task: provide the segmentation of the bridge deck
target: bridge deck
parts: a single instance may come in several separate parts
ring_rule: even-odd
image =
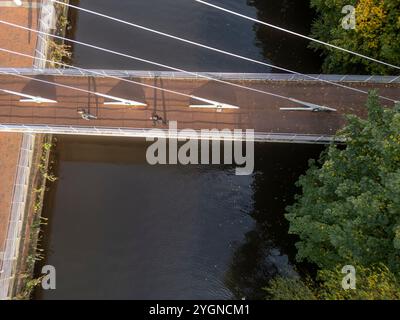
[[[184,93],[239,106],[241,109],[218,112],[212,109],[195,109],[187,107],[198,102],[189,98],[108,78],[98,78],[71,76],[35,76],[41,79],[118,97],[147,103],[147,107],[112,106],[103,104],[104,99],[95,95],[1,74],[0,79],[0,89],[6,89],[55,100],[58,104],[21,103],[18,96],[0,93],[0,124],[29,124],[137,128],[153,128],[153,122],[149,119],[154,111],[164,119],[178,121],[178,128],[207,129],[235,129],[253,129],[259,133],[287,133],[332,135],[345,124],[343,115],[350,113],[365,116],[366,95],[323,83],[311,81],[236,81],[241,84],[329,107],[336,108],[338,112],[320,112],[280,111],[280,107],[298,107],[296,103],[257,93],[205,80],[193,79],[134,79],[136,81]],[[365,90],[379,88],[379,94],[398,100],[400,84],[345,83],[348,85]],[[77,108],[85,108],[98,117],[97,120],[85,121],[77,113]],[[381,101],[387,105],[394,105],[388,101]],[[159,124],[162,129],[167,126]]]

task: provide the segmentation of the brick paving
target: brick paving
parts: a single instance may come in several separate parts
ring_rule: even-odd
[[[16,168],[19,156],[19,151],[22,139],[22,134],[6,133],[1,133],[0,136],[0,235],[0,252],[4,252],[4,242],[7,232],[16,173]],[[0,19],[32,28],[37,28],[38,22],[39,8],[40,0],[31,0],[23,1],[23,7],[15,7],[12,1],[8,1],[0,0]],[[27,54],[34,55],[37,39],[36,34],[3,25],[0,26],[0,47],[21,52]],[[22,57],[13,56],[8,54],[0,53],[0,67],[31,67],[33,64],[33,59]]]
[[[23,7],[10,6],[10,1],[0,0],[0,19],[34,29],[37,29],[38,23],[39,10],[37,4],[41,0],[35,0],[23,1],[24,5]],[[32,55],[34,52],[36,47],[37,37],[36,33],[26,31],[2,24],[0,28],[0,47]],[[0,53],[0,67],[31,67],[33,63],[33,59],[18,56],[14,56],[4,53]]]
[[[12,76],[2,75],[0,79],[0,86],[11,90],[58,101],[58,104],[50,103],[37,104],[19,102],[19,97],[0,92],[0,123],[65,125],[137,128],[153,128],[153,122],[149,119],[154,110],[166,120],[177,120],[179,128],[205,129],[222,128],[254,129],[257,133],[299,133],[332,135],[345,124],[344,114],[352,113],[362,116],[366,114],[366,95],[319,82],[301,81],[240,81],[241,84],[337,109],[338,112],[281,111],[280,107],[299,107],[292,102],[204,80],[159,79],[156,85],[168,89],[183,93],[239,106],[241,109],[231,109],[217,112],[213,109],[192,109],[187,106],[199,102],[171,93],[163,93],[157,90],[109,78],[99,78],[55,76],[40,76],[40,79],[118,97],[147,103],[147,107],[136,107],[104,105],[104,99],[95,95]],[[354,87],[366,90],[378,88],[380,94],[398,100],[400,93],[400,84],[377,84],[351,83]],[[77,113],[77,108],[85,108],[98,117],[97,120],[85,121]],[[134,79],[154,86],[155,79]]]
[[[20,147],[23,135],[14,133],[2,133],[0,136],[0,178],[1,176],[0,185],[0,249],[2,251],[7,232],[10,212],[13,189],[16,173],[16,165],[18,161]]]

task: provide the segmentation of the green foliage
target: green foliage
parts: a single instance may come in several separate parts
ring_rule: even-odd
[[[315,300],[316,297],[311,288],[311,285],[308,285],[300,279],[296,278],[276,277],[270,281],[268,286],[263,289],[267,292],[267,299],[274,300]]]
[[[317,295],[319,299],[330,300],[395,300],[400,299],[400,285],[395,276],[384,264],[378,264],[368,268],[360,266],[356,266],[356,289],[344,290],[341,285],[342,280],[344,275],[341,272],[341,267],[337,267],[334,271],[327,270],[323,270],[318,273],[318,279],[321,283]]]
[[[400,299],[400,285],[395,276],[385,265],[379,264],[368,268],[360,266],[356,266],[356,289],[343,290],[342,285],[342,280],[344,275],[341,271],[341,266],[331,270],[322,270],[318,272],[317,281],[313,282],[309,280],[305,282],[299,279],[277,277],[270,282],[266,290],[268,294],[267,299],[278,300],[312,300],[316,299],[321,300],[395,300]]]
[[[38,287],[41,283],[43,277],[31,279],[30,276],[25,274],[26,275],[22,275],[26,280],[22,289],[21,292],[14,297],[13,300],[29,300],[31,297],[32,293],[36,287]]]
[[[317,264],[319,268],[333,270],[336,266],[350,264],[368,266],[384,262],[394,274],[400,274],[400,108],[391,109],[383,108],[379,105],[376,93],[372,93],[367,104],[368,112],[368,119],[363,119],[353,116],[348,116],[348,125],[337,135],[341,138],[345,138],[347,142],[345,149],[332,144],[321,157],[318,163],[311,161],[309,170],[298,180],[297,185],[302,188],[302,195],[297,196],[295,204],[287,208],[286,217],[290,224],[289,233],[298,235],[301,239],[296,245],[298,251],[297,260],[305,260]]]
[[[396,65],[400,65],[400,2],[397,0],[311,0],[311,6],[318,12],[318,17],[313,25],[312,32],[313,37],[326,42]],[[352,74],[363,73],[384,74],[382,75],[395,74],[395,69],[352,55],[318,44],[312,42],[311,47],[322,50],[326,57],[323,67],[324,72],[331,73],[348,73]],[[345,30],[341,25],[341,21],[344,16],[341,12],[343,5],[353,5],[356,9],[356,30]]]
[[[53,68],[57,68],[61,67],[60,63],[64,63],[64,62],[72,57],[71,46],[63,43],[58,43],[54,41],[50,40],[48,43],[49,53],[49,60],[54,61],[49,65]]]
[[[47,142],[43,143],[43,149],[46,151],[50,151],[52,147],[52,144],[50,142]]]

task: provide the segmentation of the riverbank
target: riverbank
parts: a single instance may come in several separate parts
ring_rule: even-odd
[[[39,134],[16,134],[0,133],[0,173],[3,178],[0,190],[0,271],[0,299],[28,299],[34,282],[32,278],[34,265],[39,257],[37,245],[40,239],[39,234],[41,223],[41,211],[46,183],[52,175],[48,175],[49,158],[52,136]],[[0,47],[34,56],[36,59],[3,53],[0,54],[0,66],[9,67],[41,67],[45,66],[40,58],[47,58],[48,53],[49,39],[38,37],[37,33],[2,25],[0,29]],[[43,23],[52,11],[49,6],[51,2],[44,0],[24,1],[21,7],[15,7],[8,2],[0,3],[0,19],[30,28],[52,33],[51,22],[47,25]],[[58,15],[54,15],[53,19],[57,19]]]
[[[71,56],[70,50],[70,46],[65,44],[64,40],[47,36],[39,35],[38,52],[41,59],[36,59],[34,66],[38,68],[59,68],[60,65],[43,60],[42,58],[57,62],[68,62],[68,60]],[[53,34],[60,37],[65,37],[69,23],[68,17],[69,7],[56,3],[54,3],[49,0],[43,0],[43,10],[41,17],[40,31],[47,33]],[[70,0],[61,0],[68,4]]]
[[[18,236],[15,232],[12,216],[13,204],[16,200],[16,189],[18,169],[19,162],[22,150],[21,149],[25,134],[18,134],[0,133],[0,172],[2,179],[0,191],[0,258],[0,299],[7,299],[11,290],[16,257],[14,250]],[[33,55],[35,54],[37,39],[36,34],[7,26],[2,25],[0,29],[0,47],[21,52],[26,54]],[[39,5],[40,1],[33,1],[29,3],[24,2],[22,7],[17,8],[7,3],[0,3],[0,19],[32,28],[37,28],[39,16]],[[33,65],[34,60],[30,58],[12,55],[5,53],[0,53],[0,65],[8,67],[29,67]]]
[[[25,297],[29,297],[23,292],[27,292],[26,288],[30,286],[33,268],[33,264],[37,257],[36,250],[37,252],[38,228],[37,224],[41,219],[41,212],[48,166],[49,148],[45,146],[51,141],[51,136],[47,135],[43,135],[23,134],[20,145],[18,159],[10,165],[16,166],[13,193],[10,205],[10,212],[8,222],[7,239],[5,242],[5,254],[2,266],[1,282],[1,295],[2,299],[10,299]]]
[[[34,267],[36,262],[41,259],[40,236],[40,228],[46,222],[42,217],[42,210],[45,192],[48,186],[47,183],[53,175],[49,174],[50,166],[49,160],[53,139],[51,135],[46,135],[36,134],[32,149],[32,164],[28,179],[29,181],[27,188],[25,216],[23,220],[23,224],[22,228],[23,232],[21,236],[22,240],[19,249],[19,259],[17,260],[15,281],[13,285],[12,292],[10,296],[14,299],[29,299],[33,288],[37,284],[37,280],[33,278]]]

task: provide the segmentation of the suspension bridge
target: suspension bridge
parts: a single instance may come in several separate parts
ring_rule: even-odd
[[[302,73],[205,44],[149,27],[69,4],[69,1],[50,0],[10,1],[0,0],[0,62],[4,62],[0,71],[0,132],[22,132],[20,152],[14,155],[18,170],[14,173],[11,165],[8,171],[9,180],[4,179],[2,188],[8,196],[12,193],[11,208],[3,202],[0,208],[0,218],[9,221],[8,230],[0,230],[3,235],[0,251],[0,299],[6,299],[11,295],[20,243],[27,196],[27,183],[32,164],[33,145],[36,133],[52,133],[78,135],[95,135],[137,137],[154,137],[168,128],[168,121],[176,121],[179,129],[254,129],[256,141],[270,141],[298,143],[326,143],[332,141],[336,131],[345,125],[345,114],[366,115],[365,105],[369,90],[377,89],[381,103],[391,107],[399,100],[400,76],[319,75]],[[273,69],[279,73],[252,74],[236,73],[200,73],[140,57],[131,52],[122,52],[54,34],[57,17],[54,8],[55,4],[76,10],[179,42]],[[131,70],[96,70],[80,68],[48,58],[47,45],[50,39],[90,48],[95,52],[100,51],[152,65],[154,72]],[[192,0],[198,4],[271,28],[324,45],[336,50],[378,63],[397,71],[400,67],[356,52],[327,43],[239,13],[203,0]],[[58,68],[47,68],[50,64]],[[28,64],[33,67],[22,68]]]
[[[354,114],[365,116],[367,95],[351,91],[315,80],[309,80],[304,77],[285,74],[205,74],[242,87],[236,87],[202,78],[174,72],[146,72],[113,70],[35,69],[4,69],[0,70],[0,131],[97,135],[136,136],[145,137],[148,131],[156,127],[162,130],[168,128],[168,121],[177,121],[179,129],[254,129],[256,141],[313,142],[326,143],[335,132],[345,124],[344,114]],[[396,99],[400,85],[399,80],[394,77],[384,77],[336,76],[336,82],[354,89],[366,91],[370,89],[378,89],[384,103],[390,105],[395,103],[384,99]],[[80,117],[79,110],[85,110],[92,116],[91,120]],[[279,97],[249,91],[246,87],[264,92],[272,92]],[[156,114],[166,121],[155,123],[151,117]],[[281,96],[291,96],[292,101],[279,98]],[[334,76],[329,76],[330,81],[335,81]]]
[[[4,68],[0,70],[0,131],[133,136],[146,136],[155,126],[162,130],[167,128],[168,121],[177,121],[180,128],[199,130],[204,129],[254,129],[258,141],[307,142],[327,142],[345,123],[344,114],[366,115],[365,103],[369,89],[377,89],[383,103],[392,107],[398,99],[400,77],[315,75],[309,75],[254,59],[138,24],[56,0],[43,0],[41,18],[38,28],[0,19],[1,26],[22,34],[29,32],[37,36],[39,49],[35,56],[1,47],[0,53],[23,58],[34,58],[34,69]],[[77,10],[164,37],[242,60],[270,67],[281,73],[275,74],[231,74],[197,73],[135,55],[56,35],[50,31],[54,26],[54,4]],[[100,51],[152,65],[157,69],[170,71],[146,72],[123,70],[89,70],[47,59],[43,52],[45,43],[49,38],[87,47],[96,51]],[[243,19],[248,19],[272,28],[327,45],[333,48],[398,69],[399,67],[272,25],[210,3],[196,0],[197,2]],[[58,69],[45,69],[48,64],[54,65]],[[162,122],[154,122],[154,116],[162,118]]]

